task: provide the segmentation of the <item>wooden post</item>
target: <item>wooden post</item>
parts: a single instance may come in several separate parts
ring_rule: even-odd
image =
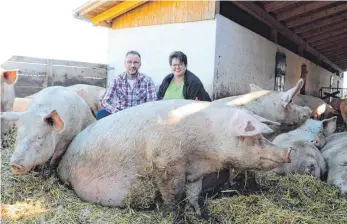
[[[306,77],[307,72],[308,74],[307,70],[307,66],[304,64],[302,64],[301,69],[301,78],[303,78],[304,82],[304,84],[302,88],[300,90],[300,94],[305,95],[305,91]]]
[[[278,33],[276,29],[271,29],[271,41],[277,44],[278,40]]]
[[[298,52],[299,56],[303,57],[304,49],[302,45],[299,45],[298,48]]]
[[[53,63],[51,59],[47,59],[47,70],[46,75],[45,86],[47,87],[52,85],[53,83]]]

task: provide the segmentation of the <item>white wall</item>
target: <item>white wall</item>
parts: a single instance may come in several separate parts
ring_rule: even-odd
[[[252,83],[266,89],[274,89],[275,77],[275,61],[276,51],[278,50],[286,54],[286,63],[287,61],[285,84],[286,89],[290,88],[296,84],[301,74],[301,64],[306,63],[308,73],[306,77],[306,94],[309,94],[318,96],[320,87],[325,86],[329,87],[331,73],[307,60],[280,46],[247,29],[228,19],[223,16],[218,14],[216,19],[217,23],[216,27],[217,31],[216,42],[215,72],[214,89],[213,97],[222,97],[247,93],[249,90],[249,84]],[[334,87],[339,78],[334,74]]]
[[[214,67],[216,28],[216,20],[210,20],[208,21],[195,22],[176,24],[160,25],[114,30],[109,29],[108,48],[108,64],[115,69],[109,72],[108,82],[115,75],[124,71],[124,60],[126,52],[130,50],[137,50],[141,55],[142,61],[141,72],[151,77],[156,85],[160,85],[164,77],[171,72],[171,70],[168,59],[171,52],[179,50],[185,53],[188,59],[188,69],[200,78],[210,95],[212,91],[212,85],[214,73]]]

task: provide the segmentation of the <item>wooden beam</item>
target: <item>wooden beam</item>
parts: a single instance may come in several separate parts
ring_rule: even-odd
[[[232,1],[233,3],[234,4],[251,15],[258,19],[272,28],[275,29],[290,40],[298,45],[303,47],[306,51],[318,58],[319,58],[326,63],[331,65],[335,70],[341,71],[342,69],[337,66],[311,46],[301,38],[290,30],[280,22],[275,19],[266,12],[261,8],[254,3],[253,2],[239,1]]]
[[[307,38],[313,36],[314,36],[328,32],[332,31],[346,27],[347,27],[347,21],[343,21],[343,22],[338,23],[334,25],[329,25],[315,29],[314,30],[305,32],[299,35],[303,38]]]
[[[276,2],[266,3],[264,6],[266,12],[270,12],[275,11],[277,10],[293,4],[294,4],[298,3],[294,1],[278,1]]]
[[[101,22],[107,20],[112,20],[112,19],[121,15],[143,4],[149,1],[125,1],[115,6],[96,16],[92,18],[91,22],[92,20],[93,25],[97,25]]]
[[[341,55],[331,56],[330,58],[335,61],[346,60],[347,60],[347,54],[343,54]]]
[[[92,2],[90,3],[80,10],[79,13],[80,16],[83,16],[95,9],[101,6],[106,3],[107,3],[106,1],[98,0],[94,1],[90,1]]]
[[[294,29],[294,32],[297,34],[302,33],[306,31],[321,27],[332,24],[333,23],[340,22],[338,21],[343,21],[347,19],[347,12],[345,12],[345,13],[325,19],[323,19],[313,22],[315,23],[310,23],[308,24]]]
[[[319,2],[314,2],[305,4],[288,11],[282,12],[284,13],[277,14],[277,19],[281,21],[294,17],[304,14],[308,13],[317,9],[324,7],[333,3],[336,3],[333,1],[317,1]]]
[[[332,42],[333,42],[347,38],[347,34],[344,34],[336,36],[330,38],[324,39],[311,43],[312,46],[314,47],[325,44]]]
[[[341,50],[345,50],[346,49],[347,51],[347,43],[346,43],[342,45],[342,48],[339,44],[332,47],[321,50],[320,51],[322,54],[326,56],[328,54],[333,53],[331,52],[336,52]]]
[[[309,22],[313,22],[314,21],[328,16],[334,14],[347,10],[347,3],[343,3],[343,4],[323,10],[319,11],[320,12],[313,13],[309,15],[291,20],[286,23],[287,27],[290,28],[299,26]]]
[[[340,35],[341,34],[347,33],[347,26],[344,27],[344,28],[336,30],[319,35],[309,38],[306,39],[307,42],[310,43],[314,42],[328,38],[329,38]]]
[[[315,48],[320,51],[328,48],[339,46],[339,44],[343,44],[347,45],[347,36],[346,38],[340,39],[333,41],[332,41],[328,43],[317,46]]]
[[[337,55],[347,55],[347,48],[340,48],[340,49],[325,53],[324,55],[327,57],[333,56],[335,55],[339,56]]]

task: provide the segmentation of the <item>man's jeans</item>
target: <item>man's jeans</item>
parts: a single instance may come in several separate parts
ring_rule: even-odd
[[[97,112],[96,117],[97,120],[99,120],[105,117],[110,115],[112,113],[109,113],[106,109],[102,108],[104,109],[101,109]]]

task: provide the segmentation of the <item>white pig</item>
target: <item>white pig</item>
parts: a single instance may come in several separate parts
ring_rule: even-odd
[[[106,88],[93,85],[81,84],[78,84],[67,87],[75,92],[88,104],[92,111],[94,116],[96,116],[97,112],[102,108],[100,100],[104,94],[106,90]]]
[[[290,89],[285,92],[274,91],[270,90],[265,90],[255,85],[251,84],[251,92],[247,94],[231,97],[224,98],[211,102],[214,104],[219,104],[230,105],[245,108],[253,113],[270,120],[277,122],[281,124],[280,126],[270,126],[275,132],[269,135],[265,135],[265,137],[271,140],[278,134],[293,130],[303,124],[306,120],[310,118],[311,114],[311,110],[307,107],[302,107],[297,105],[292,102],[293,98],[298,94],[303,85],[303,79],[300,79],[296,85],[296,86]]]
[[[328,171],[327,182],[332,185],[334,185],[340,189],[341,193],[347,195],[347,132],[342,132],[340,133],[336,133],[332,135],[327,138],[327,143],[321,150],[328,167]]]
[[[153,168],[153,176],[163,198],[166,203],[172,208],[176,215],[180,213],[176,203],[182,202],[187,194],[189,200],[195,207],[197,214],[201,214],[200,207],[197,202],[202,185],[202,177],[225,167],[235,167],[241,170],[253,169],[258,170],[270,170],[288,161],[290,150],[283,150],[262,137],[261,133],[267,133],[273,131],[250,114],[236,108],[228,106],[214,106],[209,102],[202,102],[190,100],[164,100],[145,103],[114,114],[98,121],[84,130],[73,140],[59,165],[58,172],[59,176],[63,182],[70,183],[77,195],[85,201],[94,202],[106,206],[112,206],[125,207],[124,200],[133,188],[139,187],[139,177],[144,171]],[[187,191],[186,185],[195,191]]]
[[[11,111],[12,111],[12,106],[15,98],[15,94],[14,85],[16,83],[17,79],[17,70],[6,70],[2,68],[0,68],[1,82],[0,97],[1,95],[1,107],[0,112]],[[6,135],[10,132],[13,127],[14,123],[10,121],[1,120],[1,137],[2,141],[6,140]]]
[[[38,93],[27,110],[23,112],[3,112],[0,117],[3,119],[17,121],[18,128],[17,133],[15,150],[11,158],[10,165],[14,174],[22,174],[26,173],[36,166],[44,163],[50,160],[50,165],[54,168],[74,137],[80,132],[95,121],[95,120],[87,104],[78,96],[74,92],[63,87],[54,86],[44,89]]]
[[[303,125],[296,129],[287,133],[284,133],[276,137],[273,141],[274,144],[283,147],[291,147],[293,150],[291,154],[291,163],[285,164],[273,170],[275,173],[280,174],[295,173],[312,176],[318,179],[322,178],[326,172],[326,164],[322,154],[319,150],[326,144],[326,137],[330,136],[336,129],[336,123],[337,117],[332,117],[332,118],[321,121],[310,119],[306,121]]]

